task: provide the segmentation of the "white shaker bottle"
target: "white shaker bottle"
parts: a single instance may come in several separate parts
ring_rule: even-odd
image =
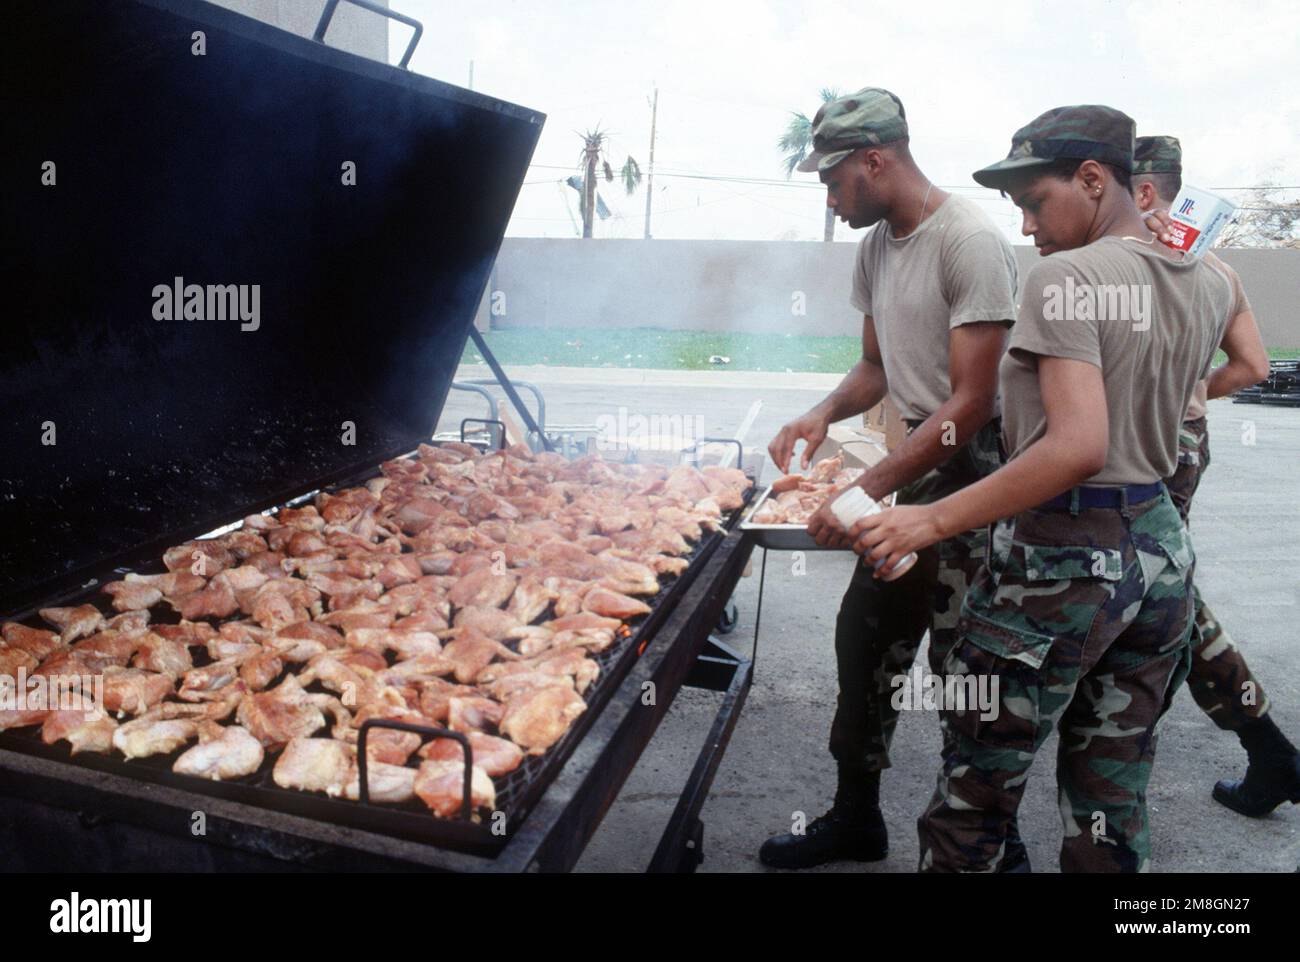
[[[881,512],[882,506],[865,493],[860,487],[854,485],[845,490],[831,505],[832,512],[847,532],[860,518]],[[886,581],[893,581],[905,574],[917,562],[917,555],[912,552],[900,559],[888,573],[881,576]],[[881,563],[874,565],[879,572]]]

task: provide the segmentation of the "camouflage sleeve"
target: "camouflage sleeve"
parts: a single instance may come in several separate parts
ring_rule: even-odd
[[[992,230],[977,230],[944,245],[941,262],[943,287],[950,311],[949,329],[970,323],[996,321],[1013,322],[1016,316],[1015,299],[1016,276],[1014,256],[1004,238]]]
[[[1016,326],[1012,329],[1009,351],[1084,361],[1102,368],[1100,334],[1097,322],[1086,310],[1084,318],[1079,318],[1070,301],[1089,282],[1066,257],[1056,254],[1042,260],[1029,271],[1022,291]]]

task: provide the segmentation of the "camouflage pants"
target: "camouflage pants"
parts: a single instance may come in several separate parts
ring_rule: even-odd
[[[835,639],[839,693],[828,746],[837,762],[873,772],[889,767],[889,747],[899,716],[893,702],[898,683],[912,667],[921,638],[930,629],[930,665],[939,664],[955,639],[957,621],[966,587],[986,556],[987,530],[969,531],[919,553],[918,563],[905,575],[890,583],[873,577],[873,569],[854,556],[854,572],[837,617]],[[898,503],[918,504],[933,502],[997,470],[1003,462],[997,421],[985,426],[948,461],[898,493]]]
[[[1064,837],[1061,853],[1062,871],[1138,871],[1147,867],[1149,845],[1145,796],[1156,745],[1156,725],[1188,670],[1193,554],[1189,537],[1168,495],[1123,509],[1031,510],[994,527],[988,563],[973,580],[961,613],[957,641],[943,666],[943,674],[984,678],[993,694],[994,712],[942,710],[945,735],[942,766],[934,796],[918,823],[922,871],[996,871],[1003,856],[1008,825],[1015,817],[1033,758],[1055,727],[1060,731],[1057,773]]]
[[[1188,685],[1198,706],[1223,730],[1236,731],[1249,722],[1264,716],[1270,708],[1266,694],[1253,675],[1236,645],[1193,586],[1195,617],[1192,638],[1193,658]],[[1179,438],[1179,463],[1176,471],[1166,482],[1174,503],[1186,524],[1192,499],[1210,459],[1208,434],[1205,417],[1182,423]]]

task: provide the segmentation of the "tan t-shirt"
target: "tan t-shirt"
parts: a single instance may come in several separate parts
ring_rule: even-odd
[[[1234,298],[1234,302],[1230,315],[1230,320],[1251,309],[1239,277],[1236,271],[1212,253],[1207,252],[1202,259],[1222,271],[1228,279],[1232,287]],[[1205,416],[1208,408],[1208,381],[1202,380],[1197,383],[1183,421],[1195,420]]]
[[[1045,433],[1046,419],[1038,382],[1037,356],[1077,359],[1097,366],[1103,373],[1109,430],[1109,450],[1105,467],[1087,483],[1101,485],[1146,484],[1172,475],[1177,465],[1178,430],[1197,381],[1205,377],[1228,322],[1234,298],[1226,275],[1202,261],[1174,261],[1143,243],[1107,236],[1085,247],[1051,255],[1036,264],[1026,277],[1019,314],[1000,368],[1005,442],[1014,459]]]
[[[1016,262],[1010,245],[988,216],[972,201],[951,194],[916,230],[903,238],[892,237],[888,223],[881,221],[861,239],[854,269],[851,301],[854,307],[872,318],[891,397],[904,420],[924,420],[952,395],[949,377],[949,330],[972,322],[1015,320]]]

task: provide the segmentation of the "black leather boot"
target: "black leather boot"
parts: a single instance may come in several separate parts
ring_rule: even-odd
[[[771,867],[789,869],[808,868],[838,860],[875,861],[884,859],[888,853],[887,832],[878,802],[880,773],[846,769],[841,765],[836,801],[830,811],[808,823],[803,833],[785,833],[771,837],[760,847],[759,856],[762,863]]]
[[[1267,815],[1284,802],[1300,803],[1300,755],[1267,715],[1242,728],[1239,737],[1249,756],[1247,772],[1243,780],[1221,780],[1214,786],[1213,799],[1240,814],[1257,818]]]

